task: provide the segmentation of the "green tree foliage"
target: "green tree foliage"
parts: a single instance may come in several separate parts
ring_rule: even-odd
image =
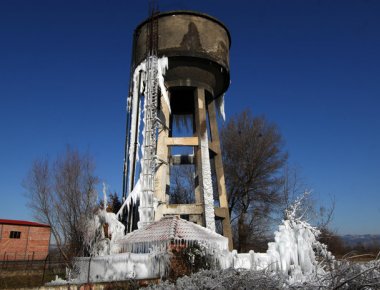
[[[116,191],[113,193],[109,193],[108,197],[107,198],[107,212],[112,212],[116,214],[119,210],[121,208],[122,204]],[[104,209],[104,201],[102,198],[99,202],[98,206],[100,209]]]
[[[122,204],[117,193],[115,191],[114,193],[110,193],[109,196],[108,203],[108,207],[110,207],[110,211],[111,211],[116,214],[119,210],[121,208]]]

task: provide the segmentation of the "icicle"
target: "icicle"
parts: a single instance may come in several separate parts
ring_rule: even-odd
[[[133,190],[127,197],[124,202],[122,206],[119,210],[117,214],[118,217],[121,218],[125,207],[128,211],[128,213],[130,213],[131,207],[137,203],[141,196],[141,180],[139,179],[136,184]]]
[[[169,112],[171,112],[170,101],[169,99],[167,90],[164,84],[164,76],[168,67],[168,59],[167,57],[163,57],[158,60],[158,80],[161,92],[162,95],[164,100],[167,105]]]
[[[104,181],[103,183],[103,188],[102,192],[103,190],[103,195],[104,209],[106,210],[108,205],[107,204],[107,187]]]
[[[137,142],[136,146],[137,146],[136,158],[136,162],[139,162],[140,158],[141,154],[142,155],[140,143],[140,138],[139,138],[141,130],[141,119],[143,119],[143,116],[145,113],[144,109],[142,109],[142,99],[140,99],[139,102],[139,108],[140,108],[138,120],[137,129],[138,139],[137,137]]]
[[[217,100],[215,100],[218,113],[223,119],[224,122],[225,120],[225,113],[224,98],[225,94],[224,94],[218,98],[215,99]]]
[[[135,159],[134,161],[136,146],[135,141],[138,136],[138,127],[136,121],[139,123],[139,119],[141,110],[141,106],[139,106],[139,97],[140,93],[139,90],[141,79],[141,72],[146,71],[146,65],[145,61],[136,67],[133,76],[133,94],[131,98],[131,104],[132,108],[129,107],[131,114],[131,126],[129,146],[129,170],[130,174],[135,166]],[[128,188],[130,189],[132,185],[133,180],[131,174],[128,177]]]

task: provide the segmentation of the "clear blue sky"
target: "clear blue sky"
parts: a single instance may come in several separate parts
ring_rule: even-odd
[[[174,1],[162,0],[159,5],[162,11],[178,9],[198,10],[216,16],[229,27],[232,36],[231,59],[231,85],[226,96],[226,109],[227,117],[249,107],[255,115],[264,115],[271,121],[277,123],[286,141],[290,164],[298,167],[306,182],[318,198],[328,201],[328,194],[334,195],[336,199],[334,227],[341,233],[380,233],[380,6],[380,1],[331,1],[325,0],[279,1],[222,1],[218,0]],[[109,190],[121,192],[126,97],[128,90],[131,38],[135,26],[147,17],[147,1],[48,0],[0,0],[0,7],[0,205],[0,218],[31,219],[21,183],[34,159],[47,156],[53,158],[69,144],[83,151],[88,150],[95,158],[98,174],[109,186]]]

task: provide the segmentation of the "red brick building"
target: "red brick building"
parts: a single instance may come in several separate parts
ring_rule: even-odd
[[[12,220],[0,219],[0,261],[7,260],[40,260],[45,259],[48,254],[51,230],[49,225],[34,222],[17,220]]]

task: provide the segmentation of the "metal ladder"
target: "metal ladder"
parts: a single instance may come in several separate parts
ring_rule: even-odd
[[[150,21],[148,25],[147,34],[147,58],[145,80],[145,112],[145,120],[144,133],[145,135],[143,147],[143,153],[142,190],[142,196],[140,202],[139,210],[140,220],[138,224],[138,228],[142,228],[154,221],[154,216],[153,199],[155,187],[156,157],[155,159],[157,148],[157,132],[158,126],[156,121],[157,119],[158,99],[159,95],[158,86],[158,58],[157,54],[158,40],[158,25],[157,12],[153,9],[151,13]]]

